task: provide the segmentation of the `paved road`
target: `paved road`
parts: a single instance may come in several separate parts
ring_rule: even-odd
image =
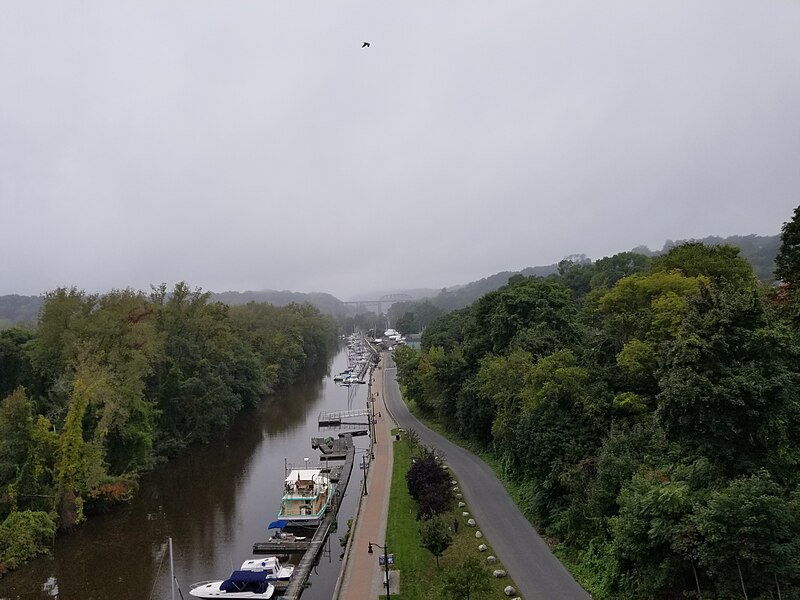
[[[396,378],[396,369],[389,353],[384,353],[385,361],[384,384],[385,402],[400,427],[415,429],[423,443],[440,449],[446,456],[446,461],[459,481],[467,508],[475,518],[481,531],[492,546],[503,565],[516,584],[519,592],[525,600],[590,600],[590,596],[572,577],[516,506],[491,469],[479,458],[427,428],[410,413],[401,398]]]

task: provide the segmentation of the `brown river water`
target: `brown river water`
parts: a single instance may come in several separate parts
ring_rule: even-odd
[[[109,600],[170,600],[168,538],[172,536],[174,569],[184,599],[189,600],[188,588],[192,582],[225,578],[252,555],[252,544],[269,538],[268,524],[276,517],[282,493],[285,461],[301,463],[306,456],[316,463],[318,452],[311,449],[311,438],[337,434],[335,430],[318,431],[318,412],[363,408],[367,401],[367,386],[340,387],[332,381],[332,375],[346,368],[347,360],[344,348],[327,365],[286,391],[266,400],[261,407],[240,414],[225,439],[203,447],[189,448],[184,454],[143,477],[137,497],[130,503],[106,515],[94,516],[73,532],[57,537],[52,555],[39,558],[0,579],[0,600],[12,599]],[[361,487],[361,469],[355,466],[338,518],[338,531],[331,534],[302,596],[303,600],[330,600],[341,568],[339,537],[347,532],[347,522],[353,515]],[[368,443],[367,436],[355,438],[357,466]],[[299,563],[300,556],[294,555],[289,562]],[[182,598],[177,589],[174,598]]]

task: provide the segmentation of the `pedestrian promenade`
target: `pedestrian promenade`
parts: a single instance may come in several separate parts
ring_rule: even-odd
[[[361,497],[354,529],[347,548],[342,574],[333,600],[374,600],[387,593],[383,581],[383,569],[378,566],[378,556],[383,552],[374,545],[372,554],[368,553],[369,542],[384,546],[387,520],[393,458],[392,449],[393,439],[390,434],[393,425],[384,401],[384,371],[385,361],[382,356],[379,367],[375,369],[371,392],[375,402],[376,423],[374,427],[375,435],[371,448],[374,455],[367,480],[367,493]],[[390,590],[394,593],[396,589],[398,573],[392,577]]]

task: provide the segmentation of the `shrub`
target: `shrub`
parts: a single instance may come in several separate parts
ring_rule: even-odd
[[[56,526],[54,520],[48,513],[37,511],[27,511],[12,512],[0,525],[0,573],[13,569],[37,555],[49,552],[55,532]]]
[[[448,510],[452,501],[452,494],[450,476],[430,449],[424,449],[422,456],[414,460],[406,476],[409,493],[418,503],[418,518],[429,518],[434,515],[439,514]]]

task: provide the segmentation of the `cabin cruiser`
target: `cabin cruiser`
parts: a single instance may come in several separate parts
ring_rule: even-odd
[[[278,519],[285,521],[290,525],[296,525],[317,526],[326,512],[335,489],[335,485],[321,469],[292,469],[284,481],[284,492],[280,509],[278,513]]]
[[[206,581],[193,584],[188,593],[194,597],[208,600],[222,598],[251,599],[271,599],[276,589],[268,578],[268,573],[263,571],[237,570],[232,572],[229,578],[222,581]]]
[[[263,572],[267,574],[267,580],[271,581],[286,580],[290,579],[296,567],[291,564],[281,564],[277,556],[269,556],[267,557],[250,559],[245,561],[242,565],[240,571],[246,571]]]

